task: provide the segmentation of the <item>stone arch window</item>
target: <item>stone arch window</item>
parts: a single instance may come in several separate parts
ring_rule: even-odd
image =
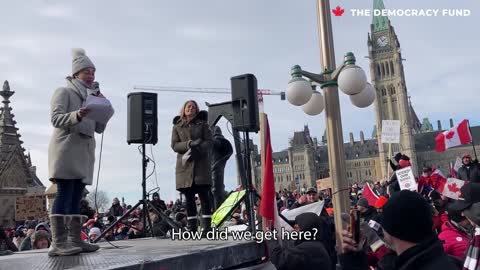
[[[395,74],[393,63],[393,61],[390,61],[390,72],[392,76]]]
[[[385,64],[386,76],[389,77],[390,75],[390,70],[388,64],[388,62],[385,62],[387,63],[383,63]]]
[[[387,89],[383,88],[381,89],[382,95],[382,96],[386,96],[386,90]]]
[[[384,63],[381,63],[381,76],[384,77],[386,76],[385,66]]]
[[[380,66],[377,62],[376,67],[376,73],[378,77],[381,77],[381,73]]]

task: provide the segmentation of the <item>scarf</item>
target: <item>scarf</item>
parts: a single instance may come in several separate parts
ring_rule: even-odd
[[[476,227],[473,239],[470,244],[470,245],[466,254],[466,258],[464,263],[463,270],[476,270],[480,269],[479,266],[478,260],[480,259],[480,227]]]
[[[84,105],[84,103],[88,95],[98,93],[99,89],[91,89],[86,86],[87,85],[80,80],[71,77],[67,77],[67,86],[81,98],[82,102],[82,108]],[[75,131],[81,134],[86,135],[93,138],[94,137],[95,129],[96,124],[95,121],[87,118],[83,118],[81,122],[78,123],[75,127]]]

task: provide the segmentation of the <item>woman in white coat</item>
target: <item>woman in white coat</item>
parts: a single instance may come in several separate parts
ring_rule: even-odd
[[[84,103],[88,95],[103,96],[94,82],[96,69],[92,62],[86,55],[84,49],[73,49],[72,76],[67,77],[67,86],[56,89],[51,100],[51,122],[54,128],[53,134],[49,146],[48,158],[49,166],[49,180],[57,184],[57,194],[52,209],[50,217],[52,232],[52,243],[48,253],[51,256],[73,255],[82,252],[89,252],[96,251],[100,247],[82,241],[80,237],[80,230],[87,217],[80,216],[80,202],[86,185],[92,185],[95,157],[95,132],[101,133],[106,129],[104,125],[87,118],[89,110],[84,107]]]

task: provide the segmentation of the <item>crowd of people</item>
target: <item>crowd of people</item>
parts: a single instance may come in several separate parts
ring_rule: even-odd
[[[360,238],[356,239],[349,229],[342,232],[342,249],[332,249],[330,240],[335,237],[335,231],[328,230],[329,221],[333,222],[333,211],[329,211],[331,204],[329,196],[320,193],[320,199],[324,199],[324,208],[319,215],[300,215],[292,222],[296,230],[313,232],[314,228],[322,233],[318,239],[305,239],[281,246],[275,241],[269,241],[271,261],[279,269],[334,269],[340,265],[344,270],[377,269],[448,269],[479,270],[480,242],[480,177],[478,160],[472,160],[470,153],[462,155],[462,167],[451,176],[466,182],[460,190],[461,197],[457,200],[444,196],[442,192],[446,181],[430,168],[425,168],[422,175],[417,178],[418,190],[400,190],[395,174],[386,183],[375,183],[370,191],[378,198],[373,202],[363,196],[362,186],[355,184],[350,187],[350,197],[353,209],[358,211],[360,222]],[[280,212],[317,201],[317,194],[312,187],[304,196],[284,190],[277,193],[277,205]],[[407,156],[398,154],[391,161],[393,171],[413,165]],[[350,224],[349,214],[341,217],[348,227]]]
[[[128,215],[122,218],[122,216],[130,210],[132,206],[121,203],[118,198],[114,198],[111,205],[108,210],[103,213],[98,213],[91,207],[86,199],[81,200],[80,212],[85,221],[81,226],[80,236],[82,241],[88,242],[92,243],[116,221],[121,220],[98,241],[111,241],[132,239],[145,237],[143,218],[143,212],[141,208],[135,209]],[[52,241],[52,237],[49,219],[42,220],[28,220],[15,228],[8,228],[1,231],[4,235],[5,245],[1,250],[14,252],[49,248]],[[186,205],[179,200],[175,202],[171,201],[167,203],[160,199],[159,193],[155,192],[151,198],[151,206],[148,210],[150,220],[156,237],[166,237],[171,227],[157,212],[158,210],[174,221],[180,227],[185,228],[187,225],[187,218]],[[197,197],[196,203],[198,208],[201,206]]]

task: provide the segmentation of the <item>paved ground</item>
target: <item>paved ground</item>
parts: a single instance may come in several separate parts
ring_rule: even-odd
[[[262,246],[253,242],[239,241],[210,241],[206,240],[194,241],[173,241],[169,239],[137,239],[111,242],[120,248],[115,248],[107,243],[100,243],[101,249],[97,252],[65,257],[49,257],[46,250],[19,252],[12,255],[0,257],[0,270],[63,269],[139,269],[172,270],[177,269],[181,270],[200,269],[226,269],[260,259],[264,254],[265,250]]]

